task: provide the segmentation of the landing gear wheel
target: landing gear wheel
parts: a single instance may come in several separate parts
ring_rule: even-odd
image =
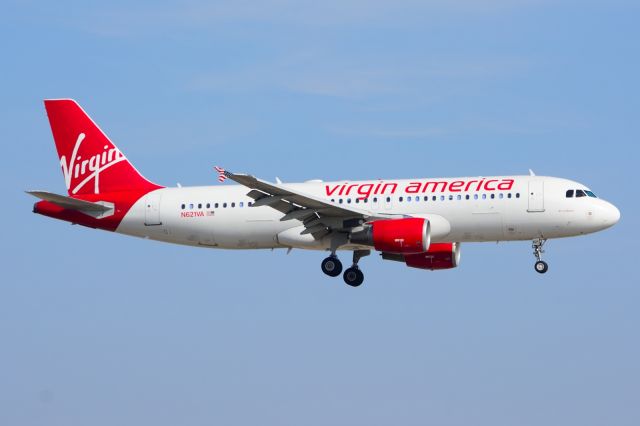
[[[341,261],[335,256],[331,256],[324,259],[321,264],[321,268],[323,272],[327,275],[332,277],[336,277],[340,275],[343,269]]]
[[[349,267],[343,275],[344,282],[352,287],[356,287],[362,284],[364,280],[364,275],[360,269],[356,267]]]
[[[534,268],[538,273],[543,274],[547,272],[548,268],[548,264],[541,259],[542,255],[544,252],[543,247],[547,239],[540,237],[542,238],[537,238],[533,240],[532,247],[535,251],[533,253],[536,259],[536,264],[535,262]]]
[[[540,260],[535,263],[534,267],[536,271],[537,272],[543,274],[547,272],[548,268],[548,264],[545,262]]]

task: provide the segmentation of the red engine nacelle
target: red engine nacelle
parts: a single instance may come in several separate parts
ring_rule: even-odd
[[[404,260],[407,266],[416,268],[433,270],[454,268],[459,265],[460,257],[460,244],[455,242],[451,243],[435,243],[431,244],[429,250],[423,253],[413,254],[408,254],[404,255]]]
[[[373,222],[364,230],[351,235],[351,242],[354,243],[372,246],[379,251],[398,254],[404,254],[421,253],[429,250],[431,230],[429,220],[422,218],[406,218],[402,219],[377,220]]]

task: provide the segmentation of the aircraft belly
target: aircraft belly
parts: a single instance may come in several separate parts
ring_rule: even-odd
[[[146,215],[144,200],[139,200],[128,212],[116,231],[124,234],[173,243],[206,247],[240,249],[255,249],[280,247],[275,237],[278,233],[292,226],[292,223],[281,222],[271,215],[264,215],[265,211],[256,211],[244,210],[242,214],[207,210],[182,211],[175,209],[163,209],[160,213],[160,222],[156,225],[145,225]]]
[[[493,211],[486,210],[482,211],[476,211],[456,214],[454,217],[448,218],[451,223],[451,232],[447,237],[447,241],[462,242],[498,241],[504,239],[503,226],[503,214],[499,211]]]
[[[280,247],[277,241],[276,236],[280,231],[291,225],[286,225],[278,221],[266,219],[249,219],[239,218],[235,220],[214,225],[212,231],[216,245],[222,248],[245,249],[271,248]]]

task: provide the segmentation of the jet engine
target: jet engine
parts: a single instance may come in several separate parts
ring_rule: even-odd
[[[365,229],[351,234],[350,239],[351,243],[372,246],[379,251],[398,254],[418,254],[428,251],[430,246],[431,232],[429,220],[422,218],[405,218],[401,219],[377,220],[366,225]]]
[[[449,269],[457,267],[460,261],[460,243],[454,242],[448,243],[435,243],[431,244],[428,250],[422,253],[402,254],[383,252],[382,256],[384,260],[404,261],[407,266],[415,268],[432,270]]]

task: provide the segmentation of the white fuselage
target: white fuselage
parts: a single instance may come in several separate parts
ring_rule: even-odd
[[[337,182],[312,181],[304,183],[283,184],[289,189],[316,197],[333,204],[356,208],[376,216],[391,217],[414,216],[427,218],[431,222],[432,242],[471,242],[525,240],[537,238],[556,238],[580,235],[599,231],[615,224],[619,217],[619,212],[612,204],[591,196],[567,197],[567,190],[588,190],[584,185],[566,179],[536,176],[503,176],[479,178],[451,178],[381,181]],[[290,247],[325,250],[331,246],[327,238],[316,240],[309,234],[301,235],[304,225],[296,219],[282,221],[284,214],[269,206],[253,207],[246,187],[237,185],[221,186],[166,188],[155,190],[136,202],[119,226],[117,232],[166,242],[207,247],[235,249],[282,248]],[[512,181],[507,189],[497,190],[498,183]],[[346,243],[340,249],[352,249],[358,247]]]

